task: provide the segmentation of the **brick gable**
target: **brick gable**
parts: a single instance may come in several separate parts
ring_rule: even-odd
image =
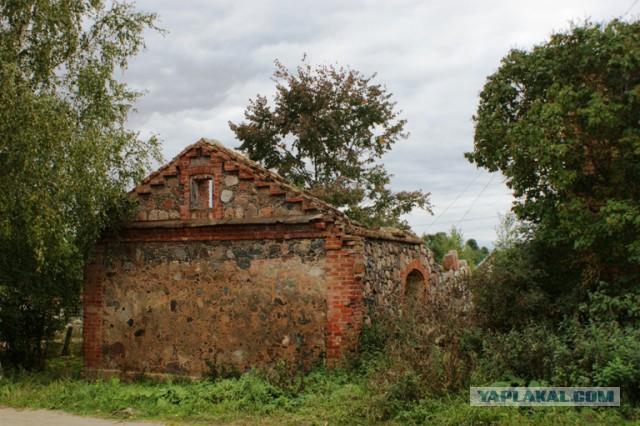
[[[144,179],[142,183],[130,192],[138,196],[137,221],[160,221],[206,219],[224,220],[233,219],[249,219],[323,214],[332,217],[346,219],[343,213],[326,203],[295,187],[285,179],[254,162],[212,140],[202,139],[181,152],[177,157]]]

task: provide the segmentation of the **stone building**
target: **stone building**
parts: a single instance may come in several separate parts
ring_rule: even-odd
[[[365,317],[381,309],[397,310],[407,303],[426,303],[437,276],[432,259],[417,236],[399,230],[369,230],[348,219],[342,212],[296,188],[283,178],[214,141],[201,139],[144,180],[133,192],[138,202],[137,220],[123,224],[118,234],[105,235],[85,271],[84,296],[84,358],[86,374],[131,372],[157,374],[169,373],[196,376],[208,373],[210,361],[233,363],[241,369],[282,359],[300,362],[323,360],[336,363],[344,352],[353,349]]]

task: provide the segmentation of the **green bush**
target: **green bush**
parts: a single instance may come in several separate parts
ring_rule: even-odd
[[[637,402],[640,398],[640,296],[632,283],[621,281],[622,277],[605,277],[587,258],[568,262],[576,252],[559,244],[553,246],[531,237],[507,246],[493,255],[490,265],[476,272],[471,282],[473,298],[473,336],[482,344],[470,346],[477,352],[478,366],[474,374],[488,381],[516,381],[526,383],[535,380],[559,386],[619,386],[628,401]]]
[[[514,329],[508,332],[484,333],[482,352],[479,363],[480,375],[486,380],[491,382],[517,379],[525,384],[535,380],[542,380],[547,381],[551,379],[554,373],[556,353],[564,353],[566,349],[562,340],[549,325],[532,325],[521,330]]]
[[[474,321],[479,326],[490,331],[508,332],[513,329],[521,329],[529,327],[531,323],[552,322],[557,325],[564,316],[570,316],[574,314],[578,305],[587,300],[587,292],[580,286],[581,274],[578,263],[565,264],[562,259],[565,248],[551,247],[536,241],[524,241],[502,250],[494,252],[489,265],[474,272],[470,284],[473,302]]]
[[[565,341],[564,350],[556,351],[554,360],[555,368],[551,380],[558,385],[573,386],[613,386],[620,387],[625,401],[637,403],[640,399],[640,329],[629,326],[622,326],[617,322],[613,321],[601,322],[590,320],[585,324],[581,324],[577,319],[567,320],[560,332],[562,337]]]
[[[478,369],[475,376],[484,378],[487,382],[504,381],[511,382],[516,381],[518,385],[529,384],[532,380],[541,381],[556,386],[613,386],[621,388],[624,401],[634,403],[640,401],[640,329],[629,325],[624,326],[615,321],[599,321],[590,318],[585,322],[581,322],[577,315],[555,326],[551,323],[533,324],[523,329],[513,329],[507,332],[484,332],[481,336],[483,344],[481,352],[478,356]]]

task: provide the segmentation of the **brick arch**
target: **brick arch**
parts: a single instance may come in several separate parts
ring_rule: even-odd
[[[430,273],[418,259],[414,259],[408,263],[402,273],[402,303],[404,307],[406,304],[407,282],[408,277],[413,273],[416,272],[422,275],[423,283],[423,292],[422,299],[424,303],[428,302],[429,298],[429,294],[428,290]]]

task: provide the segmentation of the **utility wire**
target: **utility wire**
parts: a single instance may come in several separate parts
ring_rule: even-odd
[[[473,202],[456,225],[456,227],[459,225],[471,210],[482,195],[489,185],[494,179],[497,174],[498,173],[494,173],[491,177],[491,179],[487,182]]]
[[[478,178],[482,173],[484,169],[480,169],[479,173],[473,179],[456,197],[436,218],[429,226],[425,232],[428,232],[431,227],[431,226],[435,225],[445,212],[446,213],[449,209],[460,197]]]
[[[629,8],[622,16],[621,18],[624,18],[633,8],[640,0],[635,0],[631,6]]]
[[[484,219],[495,218],[497,217],[493,214],[492,216],[488,216],[476,217],[466,219],[457,221],[456,220],[452,221],[439,222],[441,223],[439,224],[447,224],[465,221],[471,221]],[[424,224],[420,224],[412,225],[412,227],[429,226],[433,225],[435,223],[422,223]]]

